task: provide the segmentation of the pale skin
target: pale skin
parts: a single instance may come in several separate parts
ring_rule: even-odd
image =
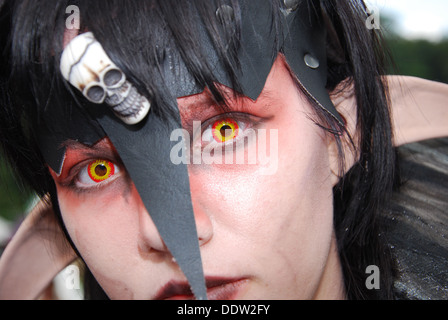
[[[336,252],[332,221],[332,190],[335,180],[331,178],[330,144],[325,133],[311,122],[306,115],[313,111],[296,87],[282,59],[277,59],[265,85],[264,94],[255,102],[245,99],[241,102],[231,103],[231,111],[249,114],[261,122],[258,126],[268,130],[275,129],[279,132],[279,166],[275,175],[263,175],[264,165],[189,165],[191,193],[205,276],[243,279],[244,283],[236,298],[241,299],[309,299],[318,298],[331,299],[344,297],[341,274]],[[124,168],[116,175],[96,189],[78,194],[66,185],[66,177],[75,164],[95,159],[86,157],[87,150],[73,148],[68,151],[61,176],[53,175],[57,186],[59,202],[64,222],[73,241],[91,270],[111,299],[153,299],[161,287],[170,281],[186,281],[165,247],[133,184],[127,179]],[[219,114],[218,108],[209,107],[201,119],[189,106],[207,105],[206,93],[177,100],[183,121],[199,120],[204,121]],[[113,150],[105,139],[96,146]],[[95,153],[95,148],[88,150],[90,156]],[[118,163],[115,155],[108,160]],[[98,157],[104,153],[98,149]]]
[[[279,85],[281,98],[272,97],[269,103],[260,99],[251,103],[251,112],[261,110],[256,116],[270,118],[262,125],[280,130],[279,168],[275,176],[256,176],[264,168],[189,167],[191,190],[205,275],[241,277],[246,279],[237,298],[310,299],[343,299],[345,295],[332,224],[332,186],[339,180],[332,172],[338,172],[334,140],[305,117],[312,111],[293,85],[290,77],[281,61],[277,61],[264,88],[276,92],[272,86]],[[58,194],[65,224],[76,246],[99,281],[111,298],[149,299],[154,297],[156,289],[171,279],[183,279],[182,274],[170,257],[134,187],[124,179],[126,170],[122,170],[107,187],[112,194],[99,197],[102,201],[94,200],[88,195],[77,195],[58,184]],[[437,89],[425,90],[436,85],[419,79],[403,78],[401,82],[420,89],[410,100],[395,78],[391,78],[391,95],[396,145],[423,139],[448,135],[444,101],[448,94],[447,86],[437,84]],[[348,130],[354,135],[354,103],[347,91],[344,98],[333,97],[337,109],[348,121]],[[184,122],[190,115],[185,107],[204,97],[194,96],[178,100]],[[420,91],[430,93],[430,101],[424,109],[420,103],[429,101],[419,96]],[[415,121],[415,114],[424,113],[427,122]],[[355,154],[347,147],[346,154],[354,154],[346,169],[357,160]],[[216,181],[216,174],[225,174],[228,179]],[[405,99],[407,113],[399,112]],[[108,146],[108,141],[104,140],[97,145]],[[71,158],[76,162],[80,149]],[[416,124],[428,130],[415,130]],[[275,113],[275,108],[282,107],[282,113]],[[215,206],[218,193],[220,206]],[[114,192],[126,196],[114,197]],[[60,179],[53,173],[56,183]],[[143,283],[140,279],[149,279]]]

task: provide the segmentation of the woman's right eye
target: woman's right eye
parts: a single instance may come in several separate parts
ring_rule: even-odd
[[[210,143],[212,142],[217,143],[223,143],[231,141],[237,139],[241,132],[239,131],[243,131],[245,126],[241,121],[235,120],[231,118],[223,118],[225,119],[220,119],[214,122],[206,128],[202,134],[202,143]]]
[[[120,174],[120,170],[118,166],[111,162],[106,160],[101,159],[97,159],[88,163],[88,164],[82,167],[76,178],[76,186],[84,189],[101,185],[108,183],[115,179]]]

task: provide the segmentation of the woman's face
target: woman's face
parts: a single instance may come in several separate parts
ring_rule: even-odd
[[[330,138],[311,119],[313,111],[302,93],[297,89],[283,60],[279,57],[274,65],[261,96],[254,102],[247,98],[230,99],[228,111],[213,105],[207,92],[198,95],[177,99],[184,127],[191,134],[191,151],[204,152],[209,147],[221,149],[230,145],[234,156],[242,156],[246,160],[241,164],[218,163],[207,164],[203,161],[188,165],[192,199],[204,271],[210,299],[302,299],[342,297],[343,289],[333,230],[333,178],[331,172],[332,156]],[[52,173],[57,185],[58,197],[63,219],[70,236],[89,268],[111,299],[191,298],[185,278],[160,237],[132,182],[129,178],[110,142],[105,139],[90,148],[74,143],[69,145],[61,176]],[[267,149],[268,160],[259,158],[254,162],[249,161],[249,154],[261,148]],[[193,121],[200,121],[202,136],[192,132]],[[254,139],[247,139],[247,144],[237,145],[237,141],[255,132]],[[223,160],[229,151],[221,153]]]

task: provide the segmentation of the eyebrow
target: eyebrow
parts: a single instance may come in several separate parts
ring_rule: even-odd
[[[221,90],[224,100],[221,104],[215,100],[213,96],[210,92],[205,91],[197,95],[192,101],[185,103],[179,104],[179,110],[183,116],[190,116],[193,114],[204,114],[209,107],[218,108],[223,112],[228,111],[227,104],[238,103],[247,99],[247,100],[251,101],[251,104],[255,104],[261,100],[262,101],[261,105],[266,106],[278,101],[277,92],[264,88],[255,101],[243,94],[235,93],[235,91],[229,88],[224,88],[226,89]],[[183,97],[180,99],[187,98],[188,100],[188,97]]]
[[[209,107],[216,107],[217,103],[210,94],[204,92],[192,97],[184,97],[179,100],[187,99],[187,102],[178,103],[179,110],[182,114],[189,115],[204,112],[205,109]],[[191,99],[191,101],[188,100]]]
[[[271,90],[263,89],[263,90],[258,97],[257,100],[261,100],[260,99],[269,103],[270,103],[274,102],[278,100],[277,96],[278,92],[275,92]]]
[[[209,113],[214,113],[218,110],[224,112],[226,111],[224,107],[215,101],[215,100],[211,94],[205,91],[197,95],[189,97],[183,97],[178,100],[178,106],[180,115],[182,120],[182,124],[184,128],[188,131],[192,131],[193,125],[193,121],[196,120],[206,118]]]
[[[107,157],[113,159],[119,159],[119,155],[114,147],[111,142],[110,142],[104,138],[92,145],[86,145],[77,141],[73,140],[68,140],[63,144],[66,149],[66,154],[67,156],[67,151],[71,151],[89,157]]]

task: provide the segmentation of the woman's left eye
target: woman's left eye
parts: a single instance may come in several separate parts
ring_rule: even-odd
[[[100,159],[92,161],[82,168],[78,175],[77,180],[77,184],[83,187],[89,187],[97,185],[117,176],[119,169],[116,165],[109,161]]]
[[[223,143],[230,142],[237,139],[243,132],[247,126],[245,122],[237,119],[227,117],[220,119],[214,121],[206,127],[202,134],[202,143]]]

